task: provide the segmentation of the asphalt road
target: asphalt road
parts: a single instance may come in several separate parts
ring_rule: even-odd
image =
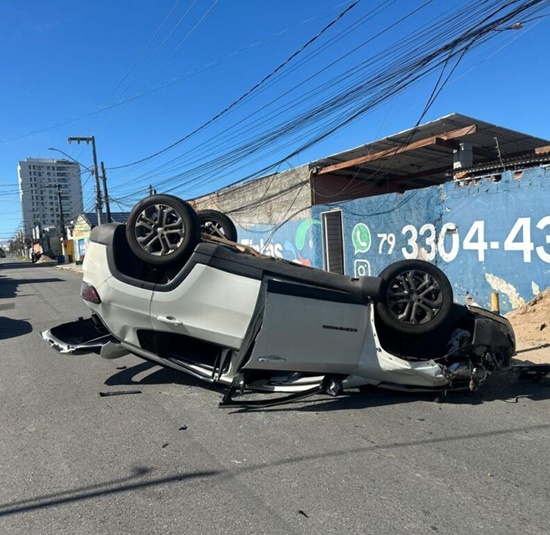
[[[64,356],[56,353],[40,337],[38,331],[89,313],[78,296],[81,274],[17,261],[0,259],[0,533],[4,535],[91,534],[406,534],[549,534],[550,390],[547,383],[518,382],[512,372],[493,379],[475,394],[452,393],[439,403],[431,396],[387,392],[353,393],[341,398],[322,397],[266,410],[240,411],[216,408],[222,391],[131,357],[108,362],[96,356]],[[99,392],[139,390],[141,394],[101,397]]]

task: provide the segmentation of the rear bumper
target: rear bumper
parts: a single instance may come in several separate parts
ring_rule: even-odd
[[[41,337],[60,353],[67,354],[75,354],[100,353],[103,346],[109,342],[114,341],[114,337],[105,329],[97,319],[91,317],[86,319],[80,317],[78,320],[62,324],[45,331],[40,332]]]

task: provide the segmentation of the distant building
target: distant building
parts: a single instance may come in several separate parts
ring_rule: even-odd
[[[88,212],[79,214],[75,220],[67,221],[68,249],[69,262],[81,262],[84,258],[92,229],[98,225],[98,218],[97,213],[92,213]],[[111,212],[111,223],[126,223],[129,216],[129,212]],[[106,224],[106,215],[103,213],[102,222]]]
[[[18,169],[19,190],[24,229],[27,239],[42,239],[44,229],[59,228],[62,220],[67,221],[78,214],[83,212],[83,207],[80,166],[76,163],[65,159],[28,158],[24,161],[19,162]]]

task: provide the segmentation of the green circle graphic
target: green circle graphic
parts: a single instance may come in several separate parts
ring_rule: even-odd
[[[354,248],[354,254],[367,252],[370,248],[372,243],[371,237],[371,233],[369,228],[366,224],[362,223],[357,223],[353,229],[352,234],[352,240]]]

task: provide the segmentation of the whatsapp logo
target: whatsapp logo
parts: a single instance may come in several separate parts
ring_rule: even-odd
[[[372,243],[370,230],[367,225],[363,223],[359,223],[353,228],[352,235],[352,240],[354,248],[354,254],[367,252],[370,248]]]

